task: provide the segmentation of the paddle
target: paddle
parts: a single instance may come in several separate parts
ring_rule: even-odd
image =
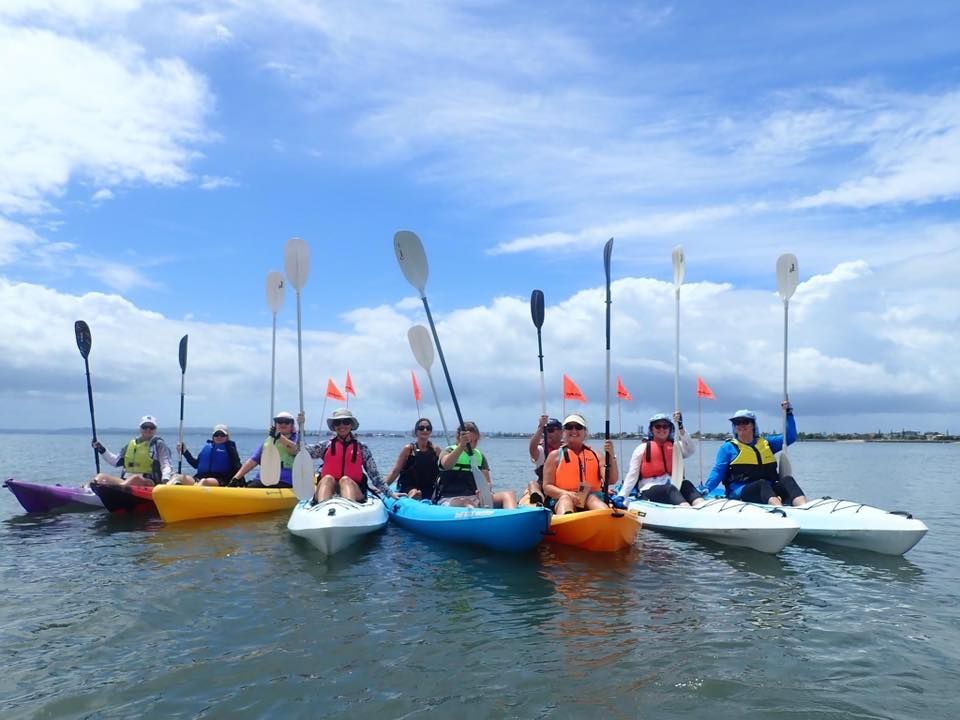
[[[613,244],[613,237],[606,242],[603,252],[606,290],[606,313],[605,324],[606,346],[606,375],[605,384],[606,394],[605,427],[605,441],[610,440],[610,392],[611,336],[611,259]],[[603,486],[603,493],[604,499],[609,500],[610,453],[605,449],[605,468]]]
[[[680,327],[680,289],[685,275],[685,258],[682,246],[677,245],[672,251],[673,281],[675,289],[675,366],[674,389],[674,407],[676,411],[680,412],[679,395],[679,349]],[[672,474],[671,481],[674,486],[679,489],[684,477],[684,463],[679,438],[679,427],[677,427],[673,445],[672,466]]]
[[[299,389],[299,414],[304,416],[302,358],[301,291],[307,279],[309,268],[309,248],[306,242],[299,238],[292,238],[287,243],[285,250],[285,268],[287,277],[296,291]],[[301,501],[312,498],[314,490],[312,459],[302,443],[306,428],[300,426],[298,436],[298,450],[293,467],[293,488],[296,495]]]
[[[184,335],[181,339],[179,345],[179,362],[181,369],[181,382],[180,405],[179,428],[178,435],[180,448],[177,473],[182,473],[182,460],[184,408],[185,386],[185,376],[187,361],[187,357],[188,335]]]
[[[436,329],[425,293],[425,287],[428,275],[427,259],[420,238],[412,231],[398,231],[394,237],[394,247],[396,256],[402,272],[409,283],[419,292],[425,311],[458,420],[461,429],[464,422]],[[472,447],[467,443],[467,452],[470,459],[472,472],[477,486],[482,507],[493,507],[492,492],[483,475],[477,467]]]
[[[789,402],[787,388],[788,346],[788,310],[789,302],[798,284],[798,269],[797,258],[792,254],[787,253],[780,256],[777,261],[777,287],[784,306],[784,345],[783,368],[783,396],[785,402]],[[783,426],[783,446],[780,454],[779,471],[780,478],[793,474],[787,453],[787,416],[786,409],[784,409]]]
[[[534,289],[531,294],[531,317],[537,331],[540,383],[541,415],[546,415],[545,385],[542,344],[542,335],[541,331],[544,320],[544,294],[540,289]],[[546,426],[542,430],[543,453],[545,462],[548,454],[547,433]],[[542,486],[542,474],[541,476],[541,488]]]
[[[277,315],[283,304],[285,294],[283,274],[278,271],[272,271],[267,274],[266,283],[266,292],[267,302],[272,312],[271,390],[270,395],[270,424],[274,426],[275,377],[276,355],[276,331]],[[275,486],[279,483],[281,472],[281,458],[275,443],[275,438],[271,438],[271,442],[264,442],[261,452],[260,469],[260,483],[265,486]]]
[[[431,369],[434,357],[432,341],[428,329],[421,325],[414,325],[408,331],[408,339],[411,350],[417,362],[426,372],[435,401],[443,430],[446,443],[450,444],[447,428],[439,399],[432,376]]]
[[[97,440],[94,412],[93,396],[88,358],[92,344],[92,337],[89,327],[85,321],[79,320],[75,322],[75,334],[77,346],[84,361],[87,387],[89,408],[92,429],[93,441]],[[93,448],[96,470],[99,475],[100,472],[99,453],[96,448]]]

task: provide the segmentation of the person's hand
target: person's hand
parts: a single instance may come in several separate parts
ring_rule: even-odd
[[[625,497],[617,495],[612,498],[612,503],[613,507],[623,510],[627,510],[627,501]]]
[[[548,415],[544,415],[546,414],[540,416],[538,424],[538,430],[543,431],[548,420]]]
[[[272,425],[271,426],[268,433],[270,438],[275,440],[277,437],[276,425]]]
[[[604,441],[604,446],[605,452],[610,455],[611,459],[615,459],[614,445],[612,439],[608,439]]]
[[[185,451],[185,447],[183,443],[177,441],[176,446],[176,447],[178,454],[183,454]]]
[[[301,411],[297,416],[298,428],[302,431],[305,421],[305,413]]]
[[[91,447],[97,450],[97,452],[101,454],[105,453],[106,449],[96,438],[91,441]]]
[[[676,425],[678,429],[683,429],[683,422],[682,413],[678,410],[673,413],[673,418]]]
[[[788,400],[783,400],[780,404],[782,409],[788,414],[792,414],[793,410],[792,406]]]
[[[232,477],[228,484],[229,487],[245,487],[245,481],[242,479],[244,478]]]

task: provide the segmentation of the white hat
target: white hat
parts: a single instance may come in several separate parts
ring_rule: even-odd
[[[280,412],[276,413],[273,419],[274,421],[282,419],[291,420],[295,421],[295,417],[292,413],[285,411]]]
[[[150,415],[145,415],[140,419],[139,426],[141,427],[145,424],[151,424],[155,426],[155,428],[159,426],[155,417]]]
[[[334,431],[334,421],[337,420],[348,419],[352,421],[352,430],[357,430],[359,426],[359,423],[351,411],[346,408],[341,408],[333,411],[331,415],[327,420],[328,428],[332,431]]]
[[[585,428],[587,427],[587,423],[583,416],[576,413],[572,413],[565,418],[563,422],[563,426],[569,423],[577,423],[581,425]]]
[[[218,424],[213,427],[212,433],[214,434],[218,432],[222,432],[227,435],[229,435],[229,431],[227,426],[223,424]]]

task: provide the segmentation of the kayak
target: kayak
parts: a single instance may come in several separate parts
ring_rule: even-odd
[[[908,513],[900,511],[895,512],[847,500],[825,497],[810,501],[801,506],[785,506],[781,507],[788,517],[798,522],[799,528],[797,539],[804,542],[828,544],[891,555],[902,555],[915,546],[929,530],[925,524]]]
[[[289,510],[297,504],[297,499],[291,489],[275,487],[265,488],[245,488],[193,485],[160,485],[155,488],[153,496],[162,519],[168,523],[205,518],[254,514]]]
[[[440,540],[481,546],[498,551],[521,552],[530,550],[542,540],[550,525],[551,513],[546,509],[539,507],[527,507],[507,510],[501,509],[458,507],[441,506],[404,497],[397,499],[385,497],[383,501],[393,522],[412,531]]]
[[[644,526],[661,531],[732,546],[743,547],[767,553],[778,553],[794,539],[800,529],[799,522],[777,509],[759,506],[735,500],[725,499],[713,499],[698,507],[678,506],[636,499],[629,502],[629,509],[640,512]]]
[[[309,500],[299,502],[294,508],[287,525],[288,530],[291,534],[305,539],[326,555],[332,555],[372,533],[382,529],[388,523],[388,515],[386,507],[380,499],[371,497],[365,502],[361,503],[339,497],[333,497],[327,500],[314,504]]]
[[[90,482],[90,488],[100,499],[107,510],[112,513],[122,514],[127,513],[148,514],[157,514],[157,507],[152,498],[154,487],[150,486],[129,486],[101,484]]]
[[[546,541],[578,547],[586,550],[604,552],[612,552],[628,548],[634,544],[642,523],[639,515],[634,510],[599,509],[552,516],[549,531],[545,537]]]
[[[103,509],[104,505],[98,496],[87,487],[67,487],[59,485],[47,485],[16,480],[12,478],[3,483],[14,495],[23,507],[26,512],[38,512]]]

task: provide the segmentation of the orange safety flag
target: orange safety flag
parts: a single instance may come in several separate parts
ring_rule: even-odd
[[[330,377],[328,379],[328,383],[325,397],[346,402],[346,398]]]
[[[617,376],[617,397],[626,400],[633,400],[632,396],[622,383],[620,376]]]
[[[346,377],[344,389],[345,393],[351,394],[355,397],[357,396],[353,386],[352,381],[349,370],[346,370]]]
[[[698,375],[697,384],[697,389],[696,391],[697,397],[714,400],[716,398],[713,392]]]
[[[412,381],[413,391],[415,402],[419,403],[422,398],[421,390],[416,377],[415,373],[411,370],[411,377]]]
[[[584,403],[588,402],[586,397],[576,383],[565,374],[563,374],[563,395],[564,399],[570,399],[577,400]]]

